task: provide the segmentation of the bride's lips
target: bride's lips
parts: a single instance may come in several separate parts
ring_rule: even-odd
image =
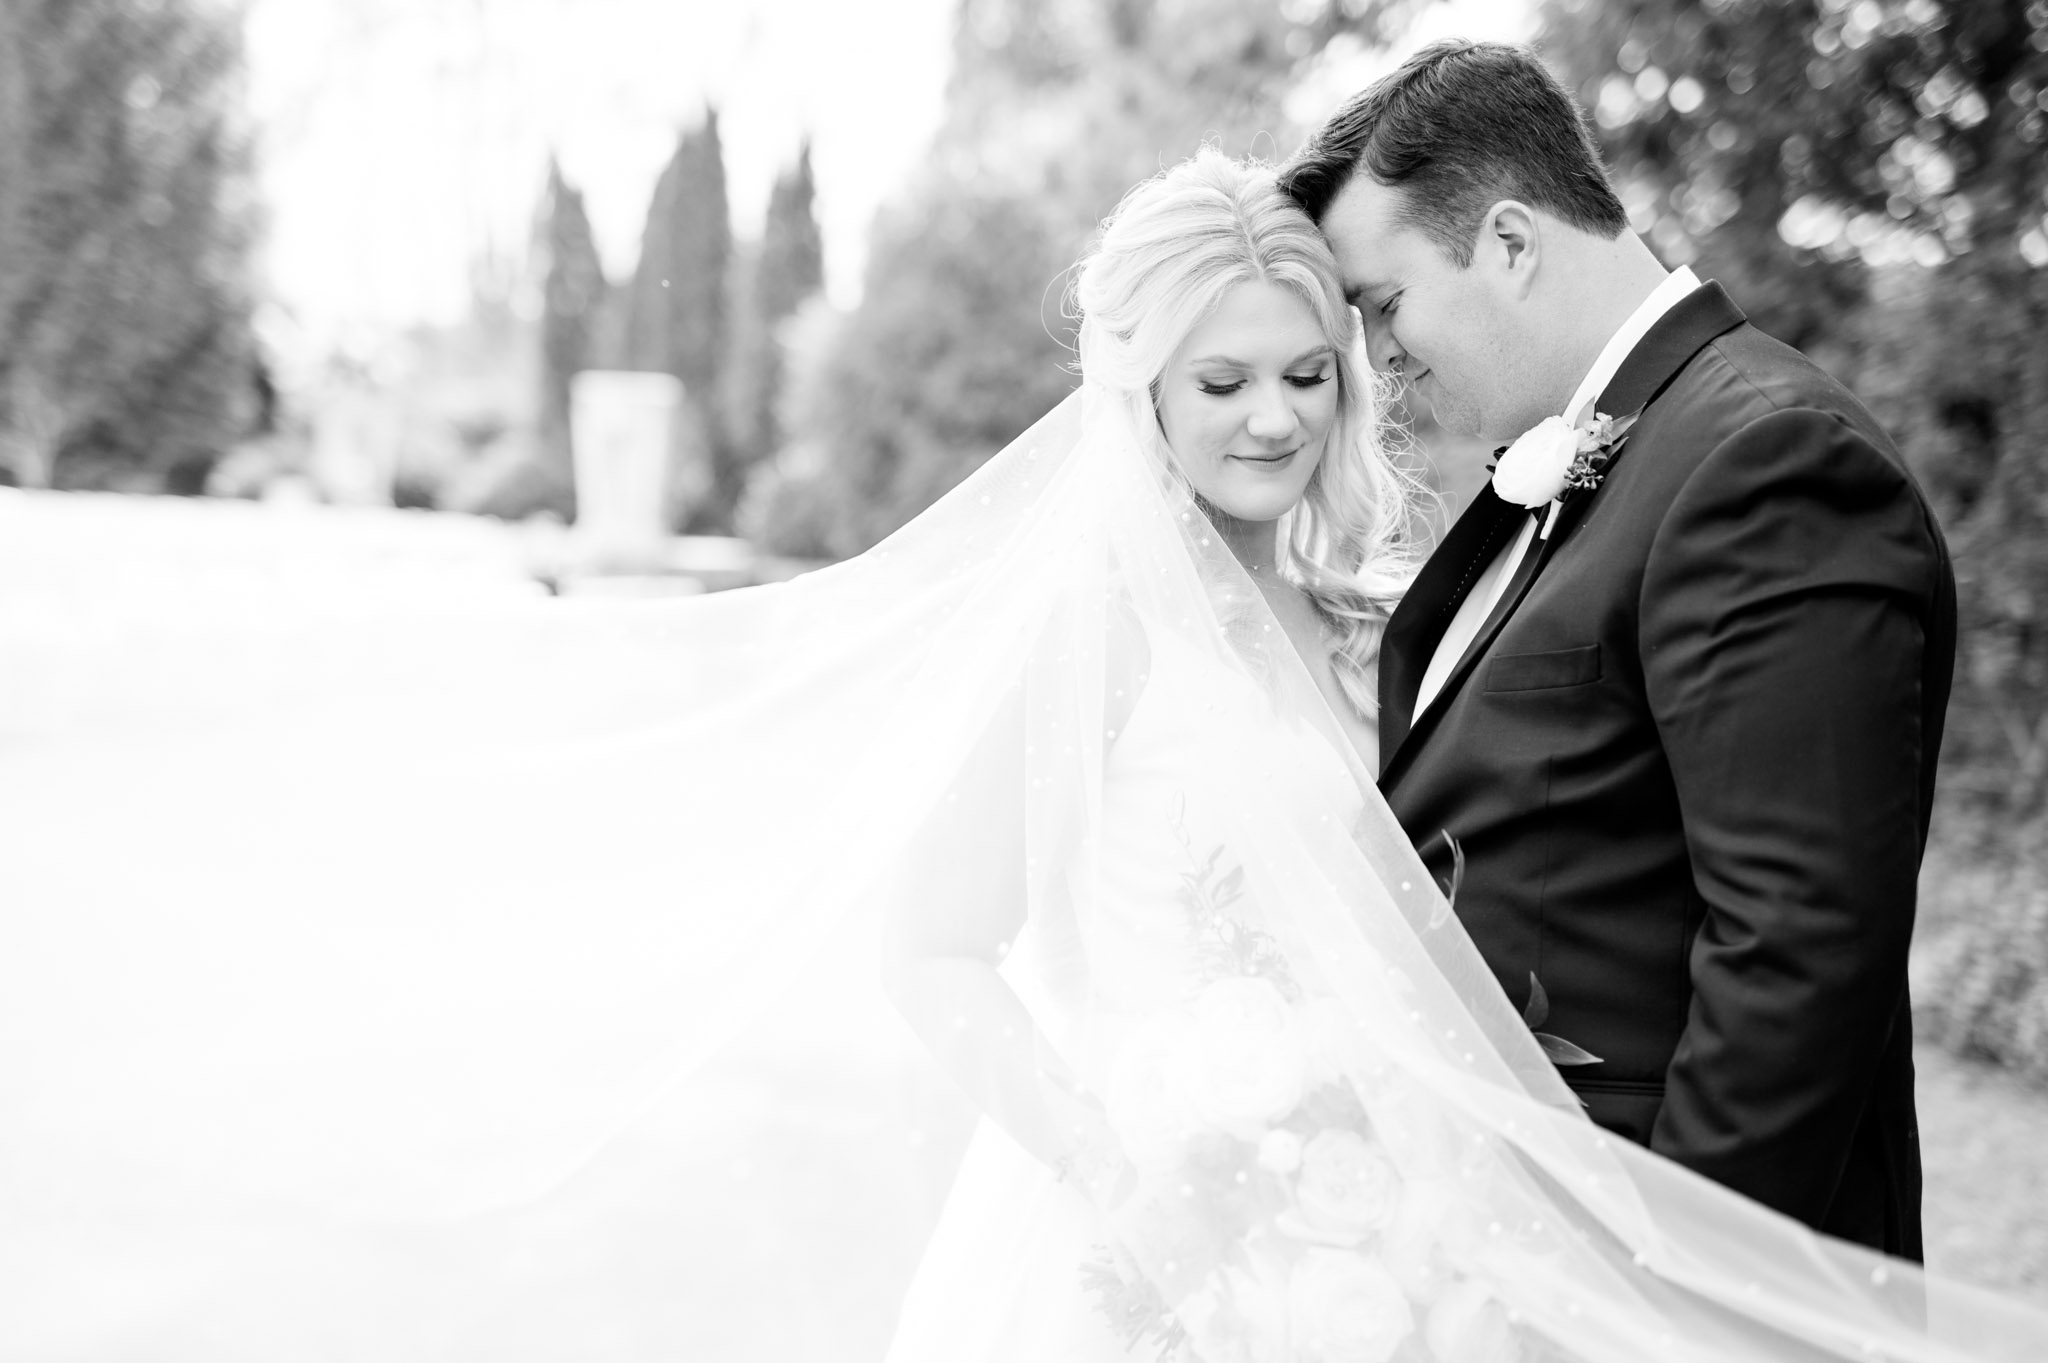
[[[1239,455],[1231,457],[1239,461],[1270,468],[1275,468],[1286,465],[1302,447],[1298,446],[1280,453],[1268,456],[1257,456]]]

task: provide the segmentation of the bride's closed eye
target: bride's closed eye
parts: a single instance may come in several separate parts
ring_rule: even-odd
[[[1238,392],[1246,385],[1242,379],[1228,382],[1197,381],[1197,388],[1206,395],[1225,396]],[[1327,382],[1330,376],[1327,370],[1309,374],[1295,374],[1286,376],[1286,382],[1297,388],[1312,388]]]

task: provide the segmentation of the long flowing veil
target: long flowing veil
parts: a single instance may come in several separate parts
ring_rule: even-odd
[[[1170,649],[1258,698],[1277,721],[1352,752],[1284,633],[1167,463],[1142,403],[1086,387],[910,525],[861,558],[781,584],[678,603],[383,604],[356,612],[248,614],[230,602],[169,603],[157,624],[218,673],[178,693],[233,701],[159,705],[150,675],[109,675],[90,615],[0,618],[0,1221],[0,1357],[163,1358],[169,1321],[208,1358],[315,1356],[319,1346],[247,1307],[247,1283],[305,1302],[349,1293],[319,1247],[482,1221],[549,1195],[734,1038],[792,1024],[827,1041],[856,1018],[800,981],[874,975],[873,930],[894,904],[948,893],[1002,842],[1019,852],[1021,902],[1050,972],[1047,1013],[1083,1010],[1094,986],[1089,902],[1072,894],[1066,869],[1102,819],[1117,735],[1149,658]],[[1418,1239],[1348,1247],[1442,1270],[1405,1278],[1421,1359],[1428,1294],[1450,1283],[1495,1314],[1468,1356],[1588,1359],[2048,1358],[2048,1319],[1808,1231],[1594,1128],[1499,989],[1354,756],[1362,817],[1302,820],[1248,781],[1219,798],[1246,906],[1320,1026],[1319,1057],[1428,1219]],[[467,1271],[445,1257],[407,1260],[424,1292]],[[1316,1356],[1235,1335],[1247,1358]],[[1214,761],[1254,770],[1219,731]],[[1172,1272],[1133,1250],[1132,1269],[1162,1282]],[[1102,1058],[1076,1054],[1074,1072],[1099,1077]],[[295,1282],[249,1275],[289,1261]]]

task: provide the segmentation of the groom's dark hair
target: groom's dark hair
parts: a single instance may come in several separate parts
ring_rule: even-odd
[[[1613,239],[1629,228],[1627,215],[1606,175],[1583,112],[1570,94],[1528,49],[1506,44],[1448,40],[1431,45],[1356,96],[1325,123],[1279,173],[1282,187],[1318,224],[1350,179],[1362,170],[1379,183],[1404,190],[1406,222],[1426,234],[1454,264],[1468,266],[1485,211],[1505,197],[1519,200],[1583,230]]]

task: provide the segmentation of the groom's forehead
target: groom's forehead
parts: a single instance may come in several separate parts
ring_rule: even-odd
[[[1354,175],[1334,198],[1319,224],[1336,255],[1347,293],[1360,296],[1384,284],[1390,267],[1416,234],[1408,218],[1406,192],[1362,173]]]
[[[1412,230],[1408,189],[1383,184],[1363,172],[1353,175],[1333,198],[1321,221],[1322,230],[1336,243],[1339,239],[1369,241],[1391,239]]]

